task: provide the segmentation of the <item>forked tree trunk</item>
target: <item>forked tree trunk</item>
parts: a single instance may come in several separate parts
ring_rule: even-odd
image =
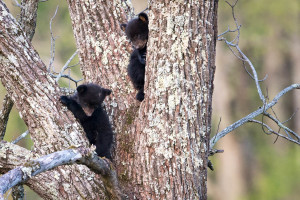
[[[111,117],[116,139],[114,160],[120,182],[125,194],[131,199],[206,199],[206,188],[207,174],[206,170],[211,120],[211,105],[215,64],[215,50],[217,23],[217,1],[178,1],[156,0],[150,1],[149,10],[149,25],[150,33],[148,45],[146,73],[145,99],[141,104],[134,99],[136,93],[127,76],[126,69],[131,48],[119,25],[127,21],[126,16],[132,16],[131,6],[126,0],[100,1],[68,0],[74,35],[77,42],[81,67],[86,82],[95,82],[114,91],[106,103],[106,107]],[[18,46],[0,48],[2,60],[0,73],[2,81],[21,113],[33,136],[37,154],[43,154],[67,148],[71,145],[87,144],[78,131],[78,126],[70,112],[63,112],[58,101],[59,91],[57,86],[47,74],[45,67],[30,44],[21,42]],[[58,196],[42,195],[50,190],[50,186],[38,194],[49,199],[75,199],[79,197],[89,199],[102,198],[105,193],[100,179],[83,166],[61,167],[51,172],[53,177],[47,177],[60,186],[51,188]],[[3,40],[0,36],[0,43],[9,45],[11,41]],[[21,34],[12,30],[11,34],[16,38]],[[6,29],[0,24],[1,32]],[[36,190],[33,182],[31,187]],[[47,183],[42,180],[41,184]]]
[[[107,1],[92,1],[87,5],[80,7],[76,6],[81,1],[69,1],[74,33],[80,53],[82,70],[88,72],[85,77],[87,81],[98,81],[104,86],[113,89],[113,94],[109,108],[112,117],[116,135],[116,144],[115,161],[120,180],[130,198],[145,199],[206,199],[206,171],[208,147],[211,119],[211,105],[215,64],[215,50],[217,23],[217,1],[193,1],[188,3],[184,1],[161,1],[152,1],[149,6],[150,32],[148,47],[146,72],[145,99],[140,105],[134,98],[136,91],[132,91],[132,86],[126,74],[126,67],[128,59],[127,46],[124,36],[118,25],[127,21],[118,16],[119,7],[115,8],[120,3],[111,3]],[[83,20],[91,15],[95,21]],[[85,38],[90,38],[91,43],[84,43]],[[97,27],[95,33],[93,27]]]

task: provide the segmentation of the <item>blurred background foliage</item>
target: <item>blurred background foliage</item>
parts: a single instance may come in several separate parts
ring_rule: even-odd
[[[259,199],[270,200],[295,200],[300,198],[300,150],[298,145],[264,134],[260,126],[253,124],[247,124],[219,141],[217,148],[226,150],[223,154],[219,154],[211,158],[215,168],[214,172],[209,171],[208,194],[210,200],[255,200]],[[263,91],[271,100],[280,90],[293,83],[300,83],[300,0],[289,0],[285,1],[279,0],[240,0],[235,9],[238,22],[242,25],[240,43],[241,48],[255,66],[261,80],[267,73],[268,77],[262,84]],[[218,124],[221,117],[220,130],[261,106],[254,82],[246,73],[242,64],[230,51],[224,44],[219,42],[217,46],[217,55],[214,97],[213,102],[213,129],[212,134],[216,134]],[[51,44],[49,23],[58,4],[59,8],[52,25],[52,32],[56,38],[55,47],[55,57],[54,66],[58,72],[76,50],[76,46],[72,31],[69,13],[66,1],[53,0],[39,3],[36,33],[32,42],[47,67],[50,61],[50,52]],[[286,121],[300,106],[300,91],[293,91],[280,100],[274,111],[281,121]],[[15,107],[10,115],[5,140],[12,141],[28,129],[20,117]],[[219,34],[229,27],[234,29],[234,22],[232,18],[231,9],[223,0],[219,0]],[[298,111],[287,125],[293,130],[300,134],[300,114]],[[147,5],[147,0],[132,0],[135,7],[135,14],[145,9]],[[14,16],[18,19],[19,8],[15,7],[12,0],[6,0],[5,2]],[[24,139],[17,144],[30,149],[33,145],[29,135]],[[35,193],[26,188],[26,199],[40,199]],[[81,77],[79,66],[71,70],[71,75],[77,79]],[[6,93],[5,89],[0,85],[0,103]],[[68,80],[62,80],[59,85],[69,86]],[[73,65],[79,62],[77,56],[72,62]],[[75,84],[71,83],[70,87],[75,88]],[[228,37],[233,39],[234,35]]]

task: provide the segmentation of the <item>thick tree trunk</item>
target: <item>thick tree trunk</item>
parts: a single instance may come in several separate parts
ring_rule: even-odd
[[[125,161],[127,168],[126,174],[131,182],[135,184],[134,195],[139,196],[143,199],[206,199],[206,167],[211,118],[211,105],[215,64],[215,56],[216,18],[217,2],[194,1],[188,4],[184,1],[152,1],[150,8],[150,32],[147,59],[146,85],[145,90],[146,98],[142,105],[131,129],[132,139],[132,149]]]
[[[121,1],[109,4],[106,0],[99,3],[93,2],[80,7],[76,6],[80,2],[69,1],[70,9],[74,32],[80,54],[82,68],[85,72],[85,81],[96,81],[113,90],[113,96],[109,105],[117,139],[115,161],[120,179],[129,198],[148,199],[206,199],[206,169],[208,145],[210,131],[211,105],[215,64],[215,48],[217,24],[217,1],[198,1],[187,4],[183,1],[170,2],[166,1],[151,1],[149,12],[150,21],[149,25],[150,33],[148,46],[145,94],[146,98],[140,105],[134,98],[135,92],[131,90],[131,84],[126,76],[126,66],[129,55],[126,51],[128,46],[122,33],[117,24],[126,22],[122,14],[116,14],[121,9],[112,7],[125,2]],[[96,20],[84,20],[84,16],[93,16]],[[84,42],[85,37],[90,39]],[[98,28],[94,31],[93,26]],[[109,22],[110,26],[104,23]]]

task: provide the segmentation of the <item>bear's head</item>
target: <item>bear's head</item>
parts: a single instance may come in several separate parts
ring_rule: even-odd
[[[132,43],[135,48],[140,49],[142,49],[147,46],[146,45],[148,40],[148,36],[149,32],[148,25],[149,22],[147,14],[142,12],[142,13],[139,14],[138,17],[134,18],[127,23],[129,24],[121,24],[122,31],[123,30],[126,34],[126,35],[128,38]]]
[[[100,106],[103,102],[106,96],[110,95],[112,91],[108,89],[103,88],[98,85],[90,83],[91,84],[84,84],[77,87],[77,92],[74,94],[73,99],[79,104],[80,104],[84,111],[88,116],[91,116],[95,109]]]

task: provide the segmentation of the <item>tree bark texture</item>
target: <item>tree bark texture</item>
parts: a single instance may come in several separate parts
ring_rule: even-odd
[[[148,98],[142,105],[135,126],[135,135],[132,159],[128,159],[128,164],[133,170],[126,173],[133,178],[135,183],[140,186],[135,192],[144,199],[206,199],[207,155],[208,150],[211,119],[211,105],[213,85],[213,78],[215,67],[216,16],[217,2],[211,1],[195,1],[187,3],[183,1],[152,1],[150,8],[150,33],[148,46],[145,93]],[[138,164],[145,163],[145,165]]]
[[[113,90],[113,94],[107,106],[111,116],[116,136],[115,163],[117,167],[119,177],[129,198],[146,199],[206,199],[206,169],[211,117],[211,105],[215,64],[215,50],[217,23],[217,1],[149,1],[150,34],[148,45],[145,92],[147,98],[140,104],[134,98],[135,92],[126,74],[126,67],[128,63],[128,44],[122,32],[117,25],[126,22],[125,14],[119,15],[120,8],[114,6],[120,4],[109,1],[91,1],[87,4],[82,1],[68,1],[73,27],[82,68],[86,81],[96,82]],[[128,1],[116,1],[124,4]],[[93,16],[93,20],[88,19]]]
[[[206,170],[209,140],[211,115],[211,105],[215,64],[215,50],[217,23],[217,1],[178,1],[154,0],[149,2],[149,26],[150,32],[148,44],[145,92],[145,99],[141,104],[135,100],[135,91],[127,76],[127,66],[131,50],[125,35],[120,28],[120,24],[128,21],[132,15],[131,1],[122,0],[110,1],[102,0],[98,1],[68,0],[74,35],[76,40],[82,72],[86,82],[95,82],[113,91],[106,104],[115,133],[115,153],[114,160],[123,189],[130,199],[206,199]],[[0,78],[28,127],[34,142],[34,155],[43,155],[72,146],[87,145],[86,138],[77,130],[81,130],[71,113],[64,110],[58,100],[60,92],[53,79],[47,74],[46,67],[29,42],[24,39],[24,34],[1,2],[0,7]],[[42,174],[27,183],[43,197],[49,199],[104,199],[105,191],[101,178],[82,166],[75,165],[62,167]]]
[[[10,95],[5,95],[3,102],[2,109],[0,111],[0,141],[2,141],[5,135],[7,124],[10,112],[13,106],[13,102],[9,96]]]
[[[58,166],[77,163],[83,164],[87,166],[92,170],[98,174],[101,174],[109,184],[106,185],[110,187],[105,188],[112,194],[112,199],[116,199],[120,198],[121,194],[120,190],[118,185],[117,178],[115,171],[111,169],[110,161],[99,158],[95,152],[94,153],[94,148],[88,148],[80,147],[78,148],[73,148],[48,154],[37,159],[30,159],[30,161],[23,163],[22,166],[17,167],[11,170],[0,177],[0,199],[3,200],[3,194],[10,188],[15,186],[15,194],[18,194],[17,190],[23,190],[17,185],[25,182],[36,175],[52,169]],[[4,142],[0,142],[0,149],[9,149],[13,150],[10,152],[4,151],[0,151],[1,158],[0,161],[0,165],[6,165],[9,163],[4,159],[10,156],[9,165],[17,161],[19,155],[11,154],[11,152],[18,152],[24,148],[15,146],[10,143]],[[28,155],[23,156],[27,158],[33,157]]]
[[[45,64],[41,60],[38,54],[27,39],[25,34],[17,22],[9,12],[4,3],[0,0],[0,76],[2,83],[18,109],[20,115],[25,122],[31,135],[34,145],[33,153],[38,157],[56,151],[66,149],[72,146],[89,145],[79,125],[75,120],[72,114],[63,109],[59,101],[60,91],[54,80],[47,73]],[[42,197],[46,199],[75,199],[79,198],[86,199],[91,199],[104,198],[104,187],[100,177],[91,171],[87,167],[80,165],[59,167],[55,170],[44,173],[34,178],[27,183],[30,187]]]

